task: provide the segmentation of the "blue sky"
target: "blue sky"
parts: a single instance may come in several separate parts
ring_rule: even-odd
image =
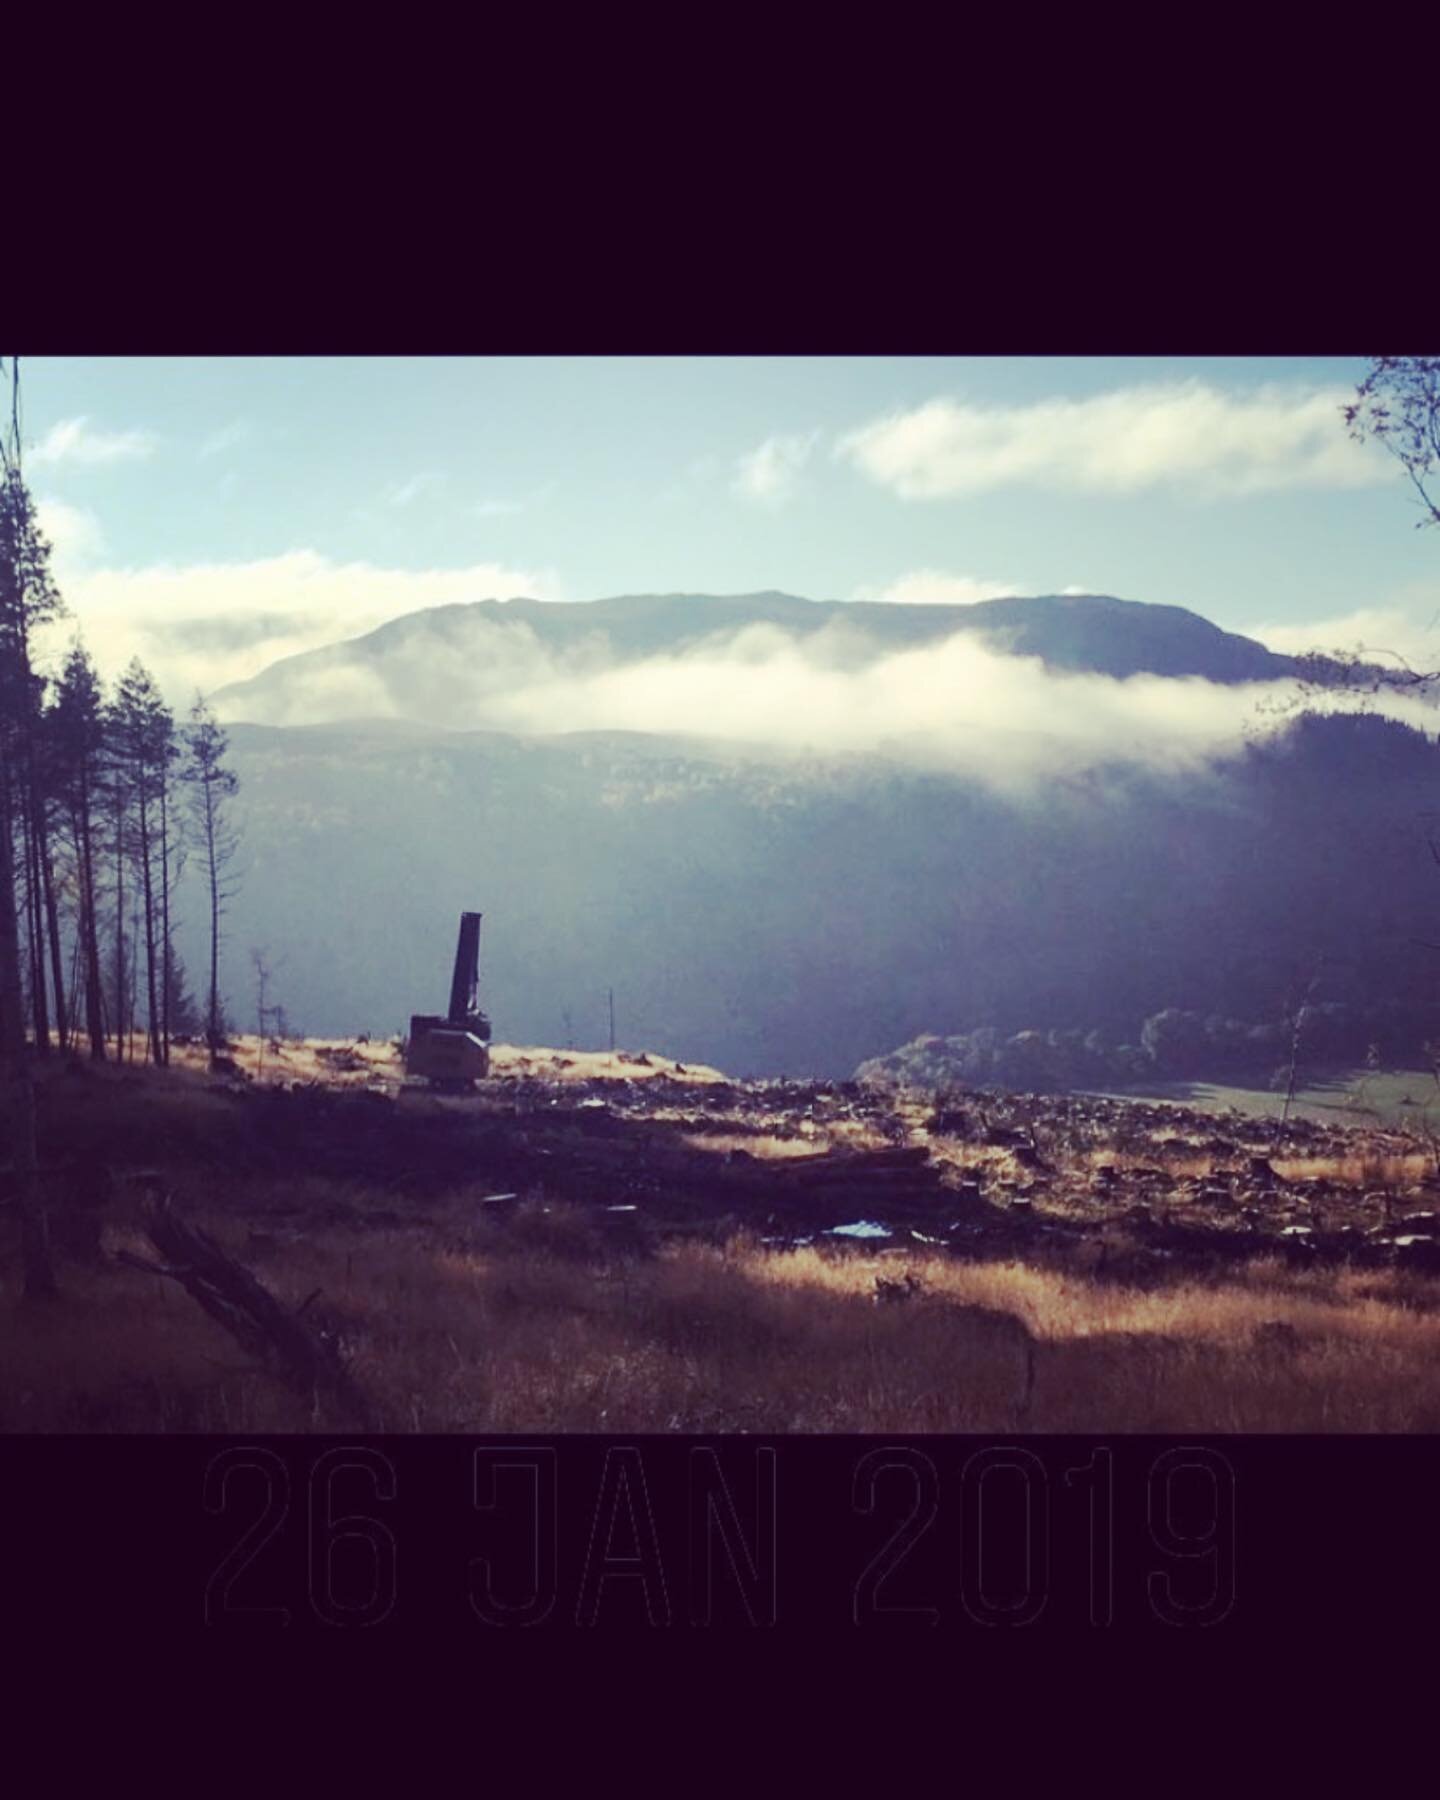
[[[1278,648],[1316,641],[1440,649],[1440,534],[1414,530],[1417,511],[1396,465],[1348,444],[1337,410],[1365,370],[1360,359],[722,359],[22,360],[27,471],[56,545],[58,571],[78,622],[107,670],[138,649],[173,692],[251,674],[277,656],[355,634],[421,605],[520,593],[576,601],[629,592],[784,590],[815,598],[961,598],[1073,588],[1188,606],[1232,630],[1266,629]]]

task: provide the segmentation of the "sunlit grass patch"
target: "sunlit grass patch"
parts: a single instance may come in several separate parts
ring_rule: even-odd
[[[284,1182],[233,1177],[190,1197],[187,1210],[292,1309],[314,1296],[310,1316],[340,1338],[352,1370],[392,1431],[1380,1431],[1429,1430],[1440,1424],[1440,1283],[1416,1270],[1293,1266],[1277,1255],[1161,1280],[1098,1279],[1076,1259],[1042,1267],[1010,1256],[968,1261],[939,1250],[889,1255],[858,1247],[767,1247],[755,1230],[714,1242],[612,1237],[598,1211],[528,1194],[498,1212],[479,1206],[483,1183],[406,1204],[384,1189],[306,1175]],[[323,1427],[312,1406],[260,1369],[174,1284],[117,1264],[63,1270],[63,1299],[52,1308],[25,1304],[17,1294],[15,1244],[6,1241],[0,1266],[0,1427],[6,1430],[285,1431]],[[139,1219],[124,1211],[106,1221],[106,1249],[147,1253]],[[877,1287],[904,1272],[914,1279],[901,1304],[884,1304]]]

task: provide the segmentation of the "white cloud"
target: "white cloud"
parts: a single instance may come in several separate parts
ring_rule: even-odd
[[[36,497],[36,515],[41,530],[52,546],[52,570],[62,580],[69,571],[100,552],[104,545],[104,535],[98,519],[92,512],[57,499]]]
[[[403,482],[394,485],[387,491],[386,498],[391,505],[402,507],[409,505],[424,492],[431,490],[443,483],[444,476],[433,472],[420,472]]]
[[[536,670],[529,680],[486,694],[470,721],[521,731],[616,729],[715,736],[824,752],[890,751],[916,760],[961,765],[1004,780],[1043,768],[1127,759],[1194,762],[1235,741],[1256,710],[1257,689],[1140,677],[1125,681],[1050,672],[1036,659],[1004,656],[964,632],[922,649],[884,654],[859,669],[825,666],[779,627],[755,626],[724,642],[711,640],[686,653],[592,671]]]
[[[807,434],[776,435],[769,438],[757,448],[739,457],[732,490],[742,498],[770,505],[778,505],[792,497],[798,486],[800,475],[819,438],[818,431]]]
[[[1296,655],[1311,652],[1360,652],[1383,666],[1397,666],[1396,658],[1418,670],[1440,669],[1440,593],[1425,612],[1399,606],[1375,606],[1313,623],[1289,624],[1266,624],[1247,629],[1247,634],[1278,653]]]
[[[1129,388],[1082,399],[1054,398],[1019,406],[984,406],[944,397],[872,422],[842,437],[834,453],[907,501],[967,496],[1015,484],[1101,495],[1125,495],[1164,485],[1184,486],[1207,497],[1243,495],[1293,487],[1348,488],[1391,478],[1384,454],[1356,445],[1344,431],[1340,410],[1348,390],[1263,387],[1248,393],[1230,393],[1196,380]]]
[[[138,429],[111,433],[91,426],[86,415],[56,423],[31,453],[32,460],[42,464],[72,463],[90,465],[147,457],[153,452],[157,441],[152,433]]]
[[[114,676],[135,653],[143,658],[172,702],[188,704],[196,687],[206,691],[255,674],[275,660],[363,634],[392,619],[415,610],[491,598],[558,598],[560,584],[552,571],[510,569],[490,562],[462,568],[412,571],[332,561],[307,549],[253,562],[77,570],[66,578],[63,590],[74,617],[60,628],[51,649],[61,647],[78,624],[104,675]]]
[[[949,574],[931,569],[921,569],[901,575],[883,587],[860,587],[855,590],[854,598],[863,601],[878,601],[908,604],[971,604],[980,601],[1017,595],[1025,591],[1014,583],[982,580],[967,576]]]

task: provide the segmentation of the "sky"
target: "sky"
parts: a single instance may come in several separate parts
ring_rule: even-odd
[[[1366,646],[1440,663],[1440,533],[1414,529],[1420,512],[1396,463],[1348,441],[1339,411],[1367,367],[1361,359],[508,358],[504,359],[21,359],[24,459],[73,617],[107,676],[139,653],[176,703],[257,672],[279,657],[358,635],[418,607],[519,595],[580,602],[625,593],[736,593],[775,589],[815,599],[965,600],[1068,589],[1180,605],[1283,649]]]

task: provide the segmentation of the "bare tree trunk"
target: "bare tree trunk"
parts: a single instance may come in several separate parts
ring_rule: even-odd
[[[58,903],[53,872],[48,865],[42,865],[43,893],[50,953],[51,977],[55,1000],[55,1026],[57,1041],[62,1051],[69,1051],[71,1044],[71,1014],[64,977],[64,952]]]
[[[123,1063],[125,1059],[124,1038],[126,1011],[125,959],[124,954],[124,879],[123,808],[117,803],[115,850],[116,878],[115,1008],[116,1060]]]
[[[130,960],[125,1010],[128,1058],[133,1062],[135,1058],[134,1040],[138,995],[139,956],[138,951],[140,940],[140,915],[137,907],[132,910],[131,931],[132,954]]]
[[[1291,1038],[1285,1097],[1272,1141],[1275,1146],[1279,1145],[1287,1126],[1297,1084],[1300,1048],[1305,1014],[1321,975],[1325,960],[1323,955],[1317,964],[1303,995],[1290,1017]]]
[[[142,786],[139,796],[139,815],[144,924],[146,948],[147,1012],[148,1047],[150,1059],[157,1067],[162,1061],[160,1030],[160,1009],[157,1001],[156,972],[155,904],[153,890],[149,820],[149,798]]]
[[[69,1021],[63,972],[62,946],[49,833],[42,810],[37,816],[39,821],[38,840],[40,856],[43,897],[47,924],[55,1002],[55,1019],[57,1037],[61,1050],[68,1050],[70,1038]]]
[[[160,853],[161,875],[160,889],[162,966],[161,975],[161,1062],[168,1067],[170,1046],[170,1018],[173,953],[170,922],[170,872],[168,807],[167,788],[170,780],[166,768],[162,766],[160,782]]]
[[[209,1038],[212,1062],[218,1052],[220,1035],[219,1020],[218,968],[219,928],[220,909],[215,822],[213,800],[207,789],[205,816],[208,870],[210,890],[211,934],[210,990],[209,1003]]]
[[[67,989],[69,1014],[72,1019],[79,1019],[83,1001],[83,919],[77,914],[76,929],[71,941],[68,985]]]
[[[89,788],[82,780],[77,827],[77,846],[80,858],[81,916],[86,974],[86,1020],[92,1060],[106,1061],[105,1028],[90,816]]]
[[[46,989],[44,929],[36,840],[31,807],[22,804],[22,837],[26,871],[26,916],[31,988],[31,998],[36,1048],[39,1055],[48,1055],[51,1049]]]
[[[14,847],[8,771],[0,765],[0,1066],[6,1079],[13,1168],[20,1219],[24,1288],[26,1298],[48,1298],[57,1292],[38,1169],[33,1090],[26,1054],[17,908],[14,887]]]

